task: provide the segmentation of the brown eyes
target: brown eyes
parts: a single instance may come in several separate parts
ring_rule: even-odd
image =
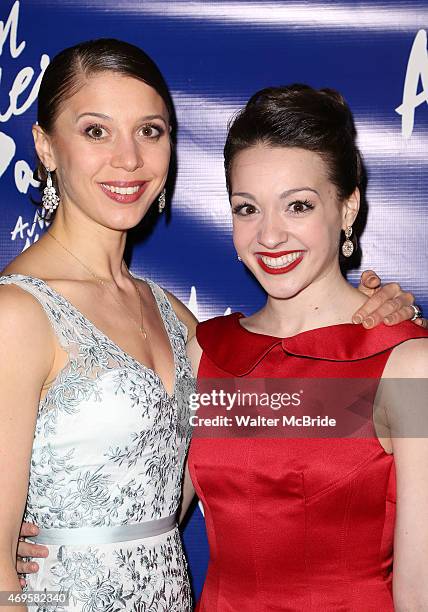
[[[91,138],[97,140],[101,139],[105,134],[106,132],[104,128],[100,125],[92,125],[85,129],[85,133]]]
[[[232,213],[238,215],[243,216],[247,216],[255,213],[256,211],[255,205],[244,203],[242,204],[237,205],[232,209]]]
[[[310,202],[306,200],[302,201],[298,200],[293,202],[288,206],[288,208],[292,213],[297,214],[302,214],[308,211],[308,210],[312,210],[314,207]]]
[[[287,205],[287,212],[288,212],[294,215],[301,215],[306,213],[314,208],[314,207],[309,201],[305,200],[297,200]],[[256,206],[252,204],[247,203],[243,203],[239,204],[232,208],[232,213],[241,216],[249,216],[259,212]]]
[[[145,137],[152,138],[157,138],[161,136],[165,131],[161,126],[153,124],[150,124],[143,126],[140,131]]]
[[[146,124],[141,127],[138,133],[145,138],[150,139],[157,139],[165,133],[165,129],[161,126],[156,124]],[[108,135],[108,130],[101,125],[97,124],[93,124],[84,129],[85,134],[92,140],[100,140],[104,138]]]

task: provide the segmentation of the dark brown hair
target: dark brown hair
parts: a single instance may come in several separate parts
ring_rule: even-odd
[[[231,191],[230,177],[233,160],[237,153],[260,143],[275,147],[297,147],[318,153],[322,156],[327,165],[330,179],[337,188],[338,197],[342,200],[350,196],[361,183],[361,157],[355,142],[356,132],[351,111],[340,93],[332,89],[314,89],[308,85],[294,84],[286,86],[266,88],[255,93],[244,107],[231,122],[224,150],[224,159],[227,188]]]

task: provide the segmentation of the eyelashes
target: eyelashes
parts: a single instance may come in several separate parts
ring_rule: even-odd
[[[161,125],[153,123],[150,123],[143,125],[140,131],[142,132],[144,131],[147,132],[143,135],[150,139],[156,139],[161,137],[165,132],[165,130]],[[152,133],[155,132],[155,134]]]
[[[142,126],[138,131],[145,139],[150,140],[158,140],[161,136],[165,134],[165,130],[163,126],[155,123],[147,123]],[[99,141],[105,138],[109,133],[107,129],[103,125],[96,123],[90,125],[84,129],[84,133],[88,138],[92,140]]]
[[[248,210],[246,214],[242,212],[246,209],[252,209],[255,213],[256,209],[255,206],[251,204],[246,203],[242,203],[237,205],[232,208],[232,214],[234,214],[242,216],[249,216],[249,214],[254,214],[252,213],[248,213]]]
[[[91,124],[91,125],[86,128],[85,128],[84,132],[86,135],[92,139],[96,140],[100,140],[103,136],[102,132],[106,132],[105,128],[100,124]],[[94,133],[98,131],[98,134]]]
[[[309,211],[314,209],[314,205],[312,204],[307,200],[297,200],[288,205],[288,209],[296,215],[304,214],[305,213]],[[300,210],[296,210],[296,208],[300,208]],[[290,208],[294,206],[294,209]],[[304,207],[303,209],[301,208]]]
[[[314,209],[314,205],[307,200],[296,200],[287,205],[287,212],[295,216],[303,215],[308,212]],[[257,213],[257,207],[253,204],[245,202],[244,203],[238,204],[232,207],[232,214],[244,217],[253,215],[253,214]]]

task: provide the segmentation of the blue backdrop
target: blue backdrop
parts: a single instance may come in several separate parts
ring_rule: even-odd
[[[230,237],[231,221],[223,177],[222,150],[228,120],[255,90],[270,85],[300,82],[337,88],[347,99],[355,115],[359,141],[368,170],[368,222],[361,240],[363,254],[361,268],[373,267],[385,281],[394,279],[413,291],[422,307],[428,308],[427,249],[428,193],[425,182],[427,176],[428,74],[427,35],[428,13],[425,0],[374,2],[335,1],[321,2],[206,1],[84,0],[0,0],[0,180],[1,184],[0,267],[37,239],[43,229],[43,222],[34,222],[35,209],[30,200],[33,185],[31,169],[35,161],[30,131],[36,112],[35,100],[40,78],[51,57],[61,49],[88,38],[117,37],[141,46],[157,61],[172,91],[178,118],[178,174],[170,214],[159,219],[154,230],[135,246],[131,264],[135,274],[154,279],[186,302],[200,319],[221,314],[229,309],[249,312],[261,305],[263,295],[236,259]],[[208,560],[203,518],[197,508],[184,532],[196,595],[200,590]],[[360,269],[350,271],[350,280],[356,280]]]

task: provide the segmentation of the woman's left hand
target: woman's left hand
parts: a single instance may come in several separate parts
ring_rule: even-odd
[[[354,323],[358,324],[362,323],[365,328],[372,328],[382,322],[386,325],[394,325],[403,321],[411,319],[415,314],[414,310],[411,306],[415,299],[412,293],[403,291],[398,283],[389,283],[382,286],[381,281],[375,272],[369,270],[362,273],[358,289],[369,298],[362,307],[355,312],[352,319]],[[424,318],[419,318],[413,321],[418,325],[428,329],[428,321]]]

